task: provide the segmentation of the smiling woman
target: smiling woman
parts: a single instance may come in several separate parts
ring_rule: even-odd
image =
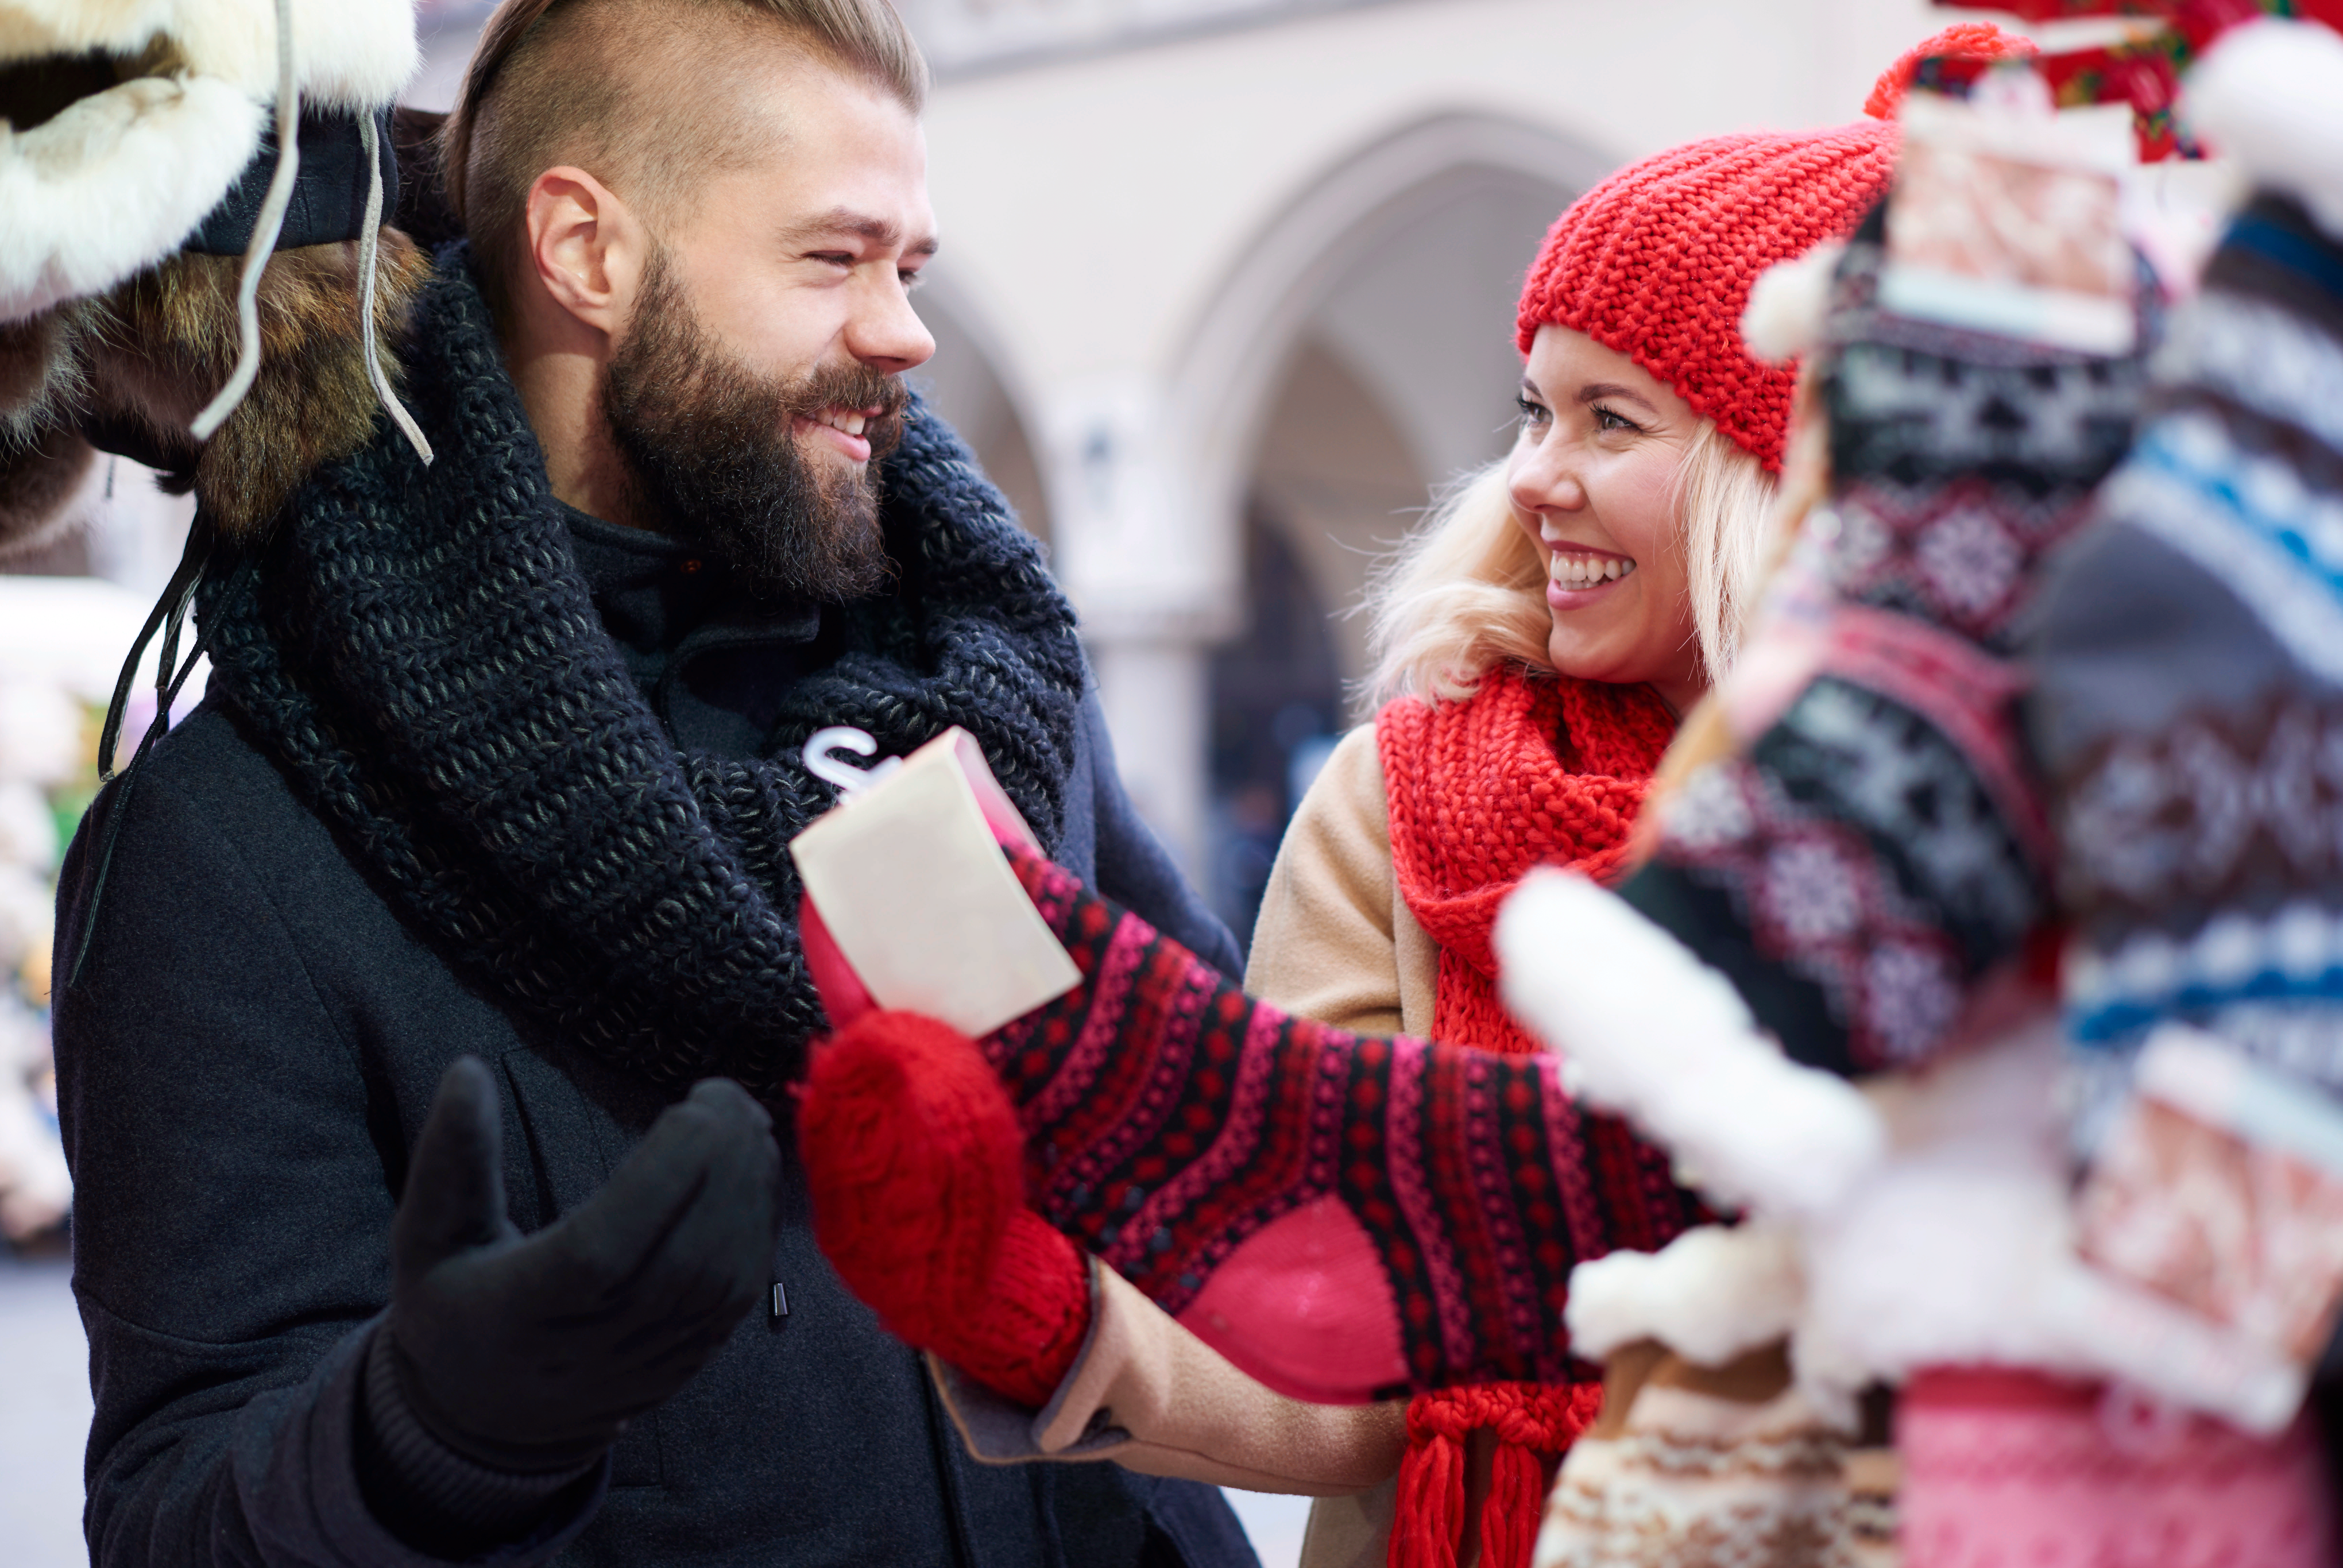
[[[1736,327],[1756,275],[1851,228],[1886,188],[1894,130],[1869,123],[1825,133],[1734,136],[1675,149],[1615,174],[1562,215],[1529,272],[1517,316],[1521,424],[1510,456],[1459,486],[1370,589],[1379,717],[1342,741],[1295,816],[1261,909],[1245,989],[1289,1011],[1363,1032],[1400,1031],[1514,1054],[1540,1049],[1498,1001],[1489,933],[1499,903],[1531,866],[1560,863],[1607,882],[1624,870],[1644,789],[1683,712],[1730,668],[1764,548],[1792,398],[1794,373],[1751,358]],[[1496,1463],[1494,1432],[1537,1455],[1560,1454],[1576,1436],[1571,1392],[1523,1384],[1423,1397],[1409,1409],[1410,1456],[1382,1514],[1339,1503],[1353,1531],[1395,1536],[1393,1564],[1468,1560],[1476,1537],[1491,1563],[1525,1557],[1539,1498],[1489,1479],[1535,1473],[1518,1452]]]

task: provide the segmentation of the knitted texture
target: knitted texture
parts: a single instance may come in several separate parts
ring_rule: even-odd
[[[2233,1048],[2343,1097],[2343,246],[2291,200],[2264,195],[2236,219],[2157,362],[2156,416],[2099,496],[2100,521],[2064,563],[2046,598],[2032,655],[2038,678],[2030,729],[2051,778],[2061,850],[2060,883],[2074,930],[2061,980],[2083,1108],[2077,1141],[2088,1147],[2125,1091],[2135,1050],[2157,1024],[2177,1019],[2217,1036]]]
[[[1379,713],[1375,732],[1386,787],[1394,875],[1411,912],[1441,950],[1433,1034],[1439,1040],[1514,1054],[1543,1049],[1512,1018],[1496,993],[1497,963],[1489,940],[1498,910],[1528,869],[1560,865],[1608,883],[1624,869],[1633,827],[1650,776],[1673,737],[1675,719],[1650,689],[1534,676],[1509,663],[1492,668],[1471,699],[1435,705],[1402,698]]]
[[[1550,1473],[1541,1456],[1561,1456],[1599,1415],[1604,1397],[1600,1382],[1550,1385],[1504,1383],[1449,1390],[1415,1399],[1408,1413],[1409,1450],[1398,1479],[1394,1528],[1388,1560],[1394,1567],[1453,1568],[1460,1555],[1453,1530],[1435,1527],[1463,1518],[1465,1507],[1465,1440],[1473,1431],[1491,1431],[1496,1439],[1490,1489],[1483,1507],[1480,1562],[1489,1568],[1529,1568]]]
[[[1875,306],[1885,220],[1875,215],[1841,259],[1825,337],[1836,347],[1820,385],[1830,419],[1833,494],[1805,519],[1795,553],[1772,588],[1751,655],[1771,675],[1728,690],[1736,731],[1755,737],[1744,750],[1693,774],[1661,808],[1653,855],[1621,889],[1624,898],[1727,977],[1794,1060],[1846,1073],[1917,1064],[1942,1048],[1981,979],[2017,956],[2051,911],[2049,835],[2036,773],[2016,732],[2025,678],[2011,658],[2046,555],[2082,527],[2093,488],[2123,455],[2144,384],[2142,357],[2095,358],[1894,317]]]
[[[1869,122],[1815,133],[1738,133],[1671,149],[1612,175],[1574,203],[1553,226],[1530,269],[1517,308],[1517,347],[1527,356],[1539,327],[1549,323],[1581,332],[1641,365],[1774,473],[1780,467],[1795,377],[1795,367],[1765,365],[1749,356],[1739,327],[1751,288],[1765,270],[1850,231],[1886,192],[1898,138],[1894,126]]]
[[[2006,33],[1992,23],[1964,23],[1953,25],[1906,52],[1878,79],[1862,108],[1865,115],[1881,121],[1896,117],[1922,63],[1932,58],[1955,57],[1989,62],[2036,57],[2040,51],[2030,39]]]
[[[1508,1057],[1403,1038],[1359,1037],[1256,1003],[1174,943],[1048,863],[1013,853],[1020,879],[1082,976],[1073,990],[983,1040],[1028,1131],[1028,1187],[1041,1213],[1172,1312],[1183,1311],[1236,1246],[1272,1220],[1323,1197],[1338,1201],[1360,1225],[1389,1283],[1395,1333],[1414,1387],[1521,1379],[1566,1382],[1577,1372],[1559,1322],[1572,1265],[1621,1247],[1655,1249],[1693,1221],[1696,1211],[1657,1152],[1636,1146],[1598,1157],[1551,1055]]]
[[[1432,705],[1406,698],[1387,706],[1376,720],[1396,880],[1413,915],[1439,946],[1433,1035],[1443,1041],[1517,1056],[1543,1049],[1513,1018],[1499,997],[1490,934],[1498,909],[1527,869],[1560,864],[1607,883],[1623,871],[1645,786],[1674,731],[1674,718],[1649,688],[1534,677],[1504,663],[1490,670],[1471,699]],[[1493,1426],[1501,1437],[1495,1463],[1504,1476],[1544,1475],[1536,1455],[1561,1455],[1578,1428],[1529,1417],[1581,1397],[1599,1406],[1597,1386],[1507,1384],[1423,1395],[1413,1403],[1389,1561],[1393,1568],[1443,1568],[1455,1561],[1463,1519],[1463,1433]],[[1536,1531],[1544,1486],[1531,1483],[1493,1493],[1483,1510],[1483,1560],[1493,1568],[1524,1568]],[[1634,1160],[1634,1137],[1617,1119],[1589,1112],[1583,1120],[1591,1158],[1614,1161]],[[1527,1448],[1504,1433],[1534,1432],[1554,1440]]]
[[[1071,1366],[1091,1324],[1091,1296],[1086,1267],[1069,1241],[1024,1206],[1021,1169],[1022,1134],[1001,1085],[964,1036],[940,1022],[904,1011],[867,1012],[815,1053],[799,1107],[799,1136],[818,1241],[842,1279],[899,1339],[944,1359],[1011,1400],[1043,1407]]]
[[[1047,844],[1057,840],[1084,669],[1071,610],[1041,568],[1038,549],[947,427],[914,405],[900,447],[883,464],[882,526],[901,575],[890,593],[824,613],[825,663],[783,693],[762,759],[679,752],[639,693],[596,614],[462,245],[444,250],[419,307],[407,386],[439,460],[427,468],[386,424],[369,447],[302,489],[252,571],[216,575],[198,608],[214,641],[212,685],[415,930],[498,1002],[618,1065],[672,1086],[722,1073],[769,1095],[797,1074],[807,1038],[823,1024],[791,920],[799,889],[785,845],[834,799],[799,763],[803,740],[819,726],[852,723],[900,755],[956,722],[976,734],[1005,789]]]
[[[1902,1562],[1913,1568],[1993,1568],[2020,1563],[2043,1568],[2097,1568],[2106,1564],[2250,1563],[2269,1568],[2308,1568],[2333,1563],[2336,1537],[2328,1468],[2308,1414],[2273,1441],[2250,1438],[2217,1421],[2139,1402],[2127,1408],[2118,1395],[2023,1372],[1989,1369],[1944,1369],[1915,1375],[1899,1402],[1896,1422],[1903,1480],[1898,1503]]]

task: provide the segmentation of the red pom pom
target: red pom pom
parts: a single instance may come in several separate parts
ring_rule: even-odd
[[[2006,32],[1991,22],[1967,22],[1951,25],[1913,47],[1880,75],[1864,106],[1865,116],[1884,120],[1895,119],[1922,59],[1948,56],[1996,61],[2036,57],[2040,51],[2030,39]]]

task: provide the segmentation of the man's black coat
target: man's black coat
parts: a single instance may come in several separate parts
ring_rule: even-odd
[[[151,749],[128,792],[109,790],[75,843],[61,895],[56,1039],[65,1133],[76,1180],[75,1284],[89,1335],[96,1413],[88,1452],[87,1529],[94,1562],[107,1568],[313,1563],[373,1568],[423,1563],[367,1511],[353,1468],[354,1397],[364,1344],[387,1298],[387,1240],[408,1153],[443,1070],[462,1052],[487,1060],[504,1096],[505,1175],[515,1222],[531,1230],[595,1191],[672,1094],[545,1038],[485,997],[405,926],[357,862],[222,707],[207,703]],[[681,1394],[629,1429],[612,1454],[604,1492],[568,1500],[538,1538],[496,1554],[499,1562],[630,1564],[1231,1564],[1253,1559],[1216,1493],[1092,1464],[984,1468],[968,1460],[915,1359],[846,1292],[816,1251],[785,1128],[785,1224],[772,1266],[788,1313],[756,1312]],[[1117,780],[1094,703],[1086,702],[1059,858],[1225,967],[1238,955],[1136,819]],[[120,815],[94,924],[95,844]],[[91,940],[77,979],[66,984],[85,925]]]

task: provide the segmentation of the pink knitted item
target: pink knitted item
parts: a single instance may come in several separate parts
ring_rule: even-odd
[[[2134,1405],[2097,1386],[2066,1382],[2031,1372],[1994,1369],[1934,1369],[1916,1374],[1905,1389],[1896,1422],[1904,1477],[1899,1500],[1904,1568],[2323,1568],[2333,1560],[2334,1539],[2320,1454],[2307,1416],[2274,1442],[2249,1438],[2217,1422],[2168,1409]]]

